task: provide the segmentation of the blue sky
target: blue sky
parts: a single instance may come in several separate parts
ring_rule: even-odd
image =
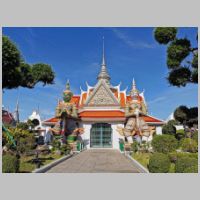
[[[179,88],[170,86],[166,79],[168,72],[166,64],[166,46],[157,44],[153,37],[153,28],[86,28],[22,28],[3,28],[3,34],[9,36],[12,41],[14,41],[20,50],[26,62],[31,63],[43,62],[51,65],[56,74],[55,84],[43,87],[40,83],[34,89],[18,88],[20,89],[5,90],[3,94],[3,105],[11,111],[15,110],[17,97],[19,96],[20,112],[20,119],[24,120],[39,106],[41,115],[44,120],[54,115],[58,97],[62,99],[62,92],[65,88],[66,79],[70,79],[71,89],[75,95],[80,93],[80,86],[86,90],[86,81],[91,85],[95,85],[97,75],[99,71],[102,57],[102,38],[104,35],[105,41],[105,49],[107,68],[110,75],[112,85],[116,85],[121,82],[121,89],[125,89],[128,85],[128,91],[130,90],[133,76],[140,91],[145,90],[145,96],[148,104],[149,114],[162,119],[166,119],[174,110],[178,105],[186,105],[190,107],[197,106],[198,98],[198,85],[190,84],[183,88]],[[179,28],[178,37],[187,37],[191,40],[193,45],[197,45],[195,40],[197,32],[197,28]]]

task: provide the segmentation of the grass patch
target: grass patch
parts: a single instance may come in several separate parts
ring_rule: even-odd
[[[36,170],[36,164],[31,161],[36,157],[34,156],[21,156],[20,161],[20,165],[19,172],[22,173],[29,173],[33,171],[35,168]],[[39,155],[39,158],[41,162],[41,167],[50,163],[53,161],[58,159],[62,157],[62,155],[53,154],[49,154],[47,155]]]
[[[149,163],[150,155],[151,157],[152,153],[142,153],[136,152],[138,153],[134,153],[133,152],[132,157],[136,160],[146,168],[148,169],[148,167],[147,167]],[[175,164],[173,163],[171,163],[169,173],[175,173]]]
[[[132,157],[136,160],[146,168],[148,169],[148,166],[147,168],[149,161],[149,160],[151,153],[142,153],[136,152],[138,153],[134,153],[133,152]]]

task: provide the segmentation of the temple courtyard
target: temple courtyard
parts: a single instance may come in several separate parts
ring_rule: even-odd
[[[127,158],[117,150],[109,149],[91,149],[85,151],[66,160],[47,171],[47,173],[139,173],[139,171],[136,167],[132,161]]]

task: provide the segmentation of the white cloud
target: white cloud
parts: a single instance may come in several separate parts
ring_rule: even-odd
[[[158,97],[148,102],[148,105],[156,103],[161,102],[167,98],[163,96],[162,97]]]
[[[125,43],[132,48],[138,49],[141,48],[155,48],[155,44],[151,44],[139,41],[134,41],[127,35],[123,32],[116,28],[113,28],[111,29],[115,35]]]

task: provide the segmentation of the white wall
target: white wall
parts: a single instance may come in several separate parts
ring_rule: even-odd
[[[117,126],[124,127],[124,124],[122,123],[111,123],[112,131],[112,145],[113,149],[119,149],[119,139],[122,138],[124,139],[124,137],[120,135],[117,131]]]
[[[156,134],[158,135],[162,135],[162,126],[156,126]]]

